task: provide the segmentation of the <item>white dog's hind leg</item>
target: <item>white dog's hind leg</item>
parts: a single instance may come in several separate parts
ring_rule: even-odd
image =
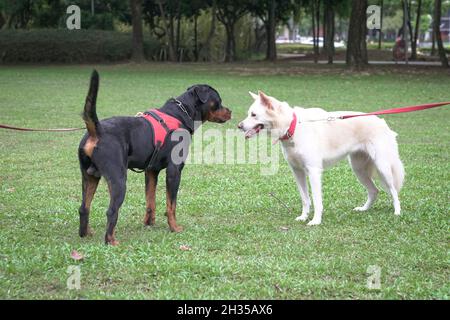
[[[368,197],[366,202],[363,206],[354,208],[355,211],[365,211],[369,209],[372,205],[376,199],[378,194],[378,190],[373,182],[371,177],[372,171],[374,165],[372,161],[367,154],[363,153],[356,153],[351,155],[350,156],[350,162],[354,172],[358,179],[365,187],[367,191]]]
[[[321,180],[322,170],[315,168],[308,168],[308,173],[310,181],[311,188],[314,207],[314,216],[312,220],[306,225],[310,226],[317,225],[321,224],[323,207],[322,203],[322,199]]]
[[[311,202],[308,191],[308,187],[306,177],[306,175],[303,169],[301,169],[293,168],[292,170],[296,180],[299,192],[301,196],[302,204],[302,214],[295,219],[297,221],[305,221],[308,217],[308,216],[310,209]]]
[[[382,181],[388,189],[388,190],[391,195],[393,200],[394,210],[395,215],[400,215],[401,210],[400,203],[398,196],[398,193],[395,187],[393,174],[392,173],[391,165],[387,162],[383,160],[376,160],[375,163],[377,169],[379,174]]]

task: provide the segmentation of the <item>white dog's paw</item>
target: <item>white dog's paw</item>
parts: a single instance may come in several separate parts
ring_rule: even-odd
[[[296,221],[306,221],[308,217],[308,215],[305,215],[303,214],[295,218]]]
[[[363,206],[359,207],[356,207],[352,210],[357,211],[361,211],[359,212],[363,211],[367,211],[368,209],[367,207]]]
[[[394,214],[397,216],[400,216],[401,213],[400,210],[395,210]]]
[[[321,224],[321,220],[315,219],[312,220],[306,225],[311,226],[319,225]]]

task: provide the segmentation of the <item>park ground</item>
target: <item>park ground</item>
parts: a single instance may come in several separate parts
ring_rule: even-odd
[[[293,220],[300,213],[300,199],[287,164],[281,159],[278,174],[271,176],[260,175],[260,165],[189,164],[184,169],[178,203],[178,221],[186,230],[178,234],[168,232],[165,214],[164,174],[157,194],[157,226],[147,228],[142,225],[145,204],[143,175],[129,172],[126,199],[119,216],[117,235],[120,245],[116,247],[104,246],[103,241],[108,194],[104,180],[100,185],[91,211],[91,223],[96,235],[83,239],[78,238],[78,209],[81,199],[80,176],[77,159],[77,145],[83,133],[27,133],[2,130],[0,136],[0,299],[98,299],[102,298],[151,299],[448,299],[450,295],[448,249],[449,211],[449,128],[450,106],[426,111],[384,117],[392,129],[397,132],[401,157],[406,169],[405,185],[400,195],[403,211],[400,217],[394,216],[390,198],[383,191],[372,209],[365,213],[351,211],[365,201],[365,192],[345,161],[324,174],[324,216],[322,225],[313,228]],[[247,92],[261,90],[293,105],[339,110],[369,111],[407,105],[449,100],[450,76],[439,68],[369,68],[367,72],[351,73],[342,66],[307,66],[292,62],[272,65],[260,63],[223,65],[193,64],[99,65],[101,83],[97,106],[100,118],[118,115],[133,115],[148,108],[162,105],[167,98],[181,93],[193,83],[207,83],[218,89],[225,105],[233,110],[233,119],[225,125],[207,124],[207,128],[232,129],[245,115],[251,100]],[[0,69],[0,118],[3,123],[26,127],[47,128],[84,126],[80,117],[92,66],[29,66],[6,66]],[[67,289],[68,267],[76,265],[81,269],[81,290]],[[372,266],[380,269],[380,289],[368,289],[367,282]],[[85,258],[78,262],[70,256],[74,249]],[[290,210],[271,197],[270,192],[286,204]]]

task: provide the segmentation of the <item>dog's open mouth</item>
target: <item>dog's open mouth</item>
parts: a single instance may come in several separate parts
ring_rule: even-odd
[[[257,124],[255,127],[245,132],[245,138],[248,139],[259,133],[263,128],[264,130],[264,125],[262,124]]]

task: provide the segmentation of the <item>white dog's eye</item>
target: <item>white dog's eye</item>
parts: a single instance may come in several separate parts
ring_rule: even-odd
[[[251,117],[256,117],[256,114],[252,112],[251,115]]]

